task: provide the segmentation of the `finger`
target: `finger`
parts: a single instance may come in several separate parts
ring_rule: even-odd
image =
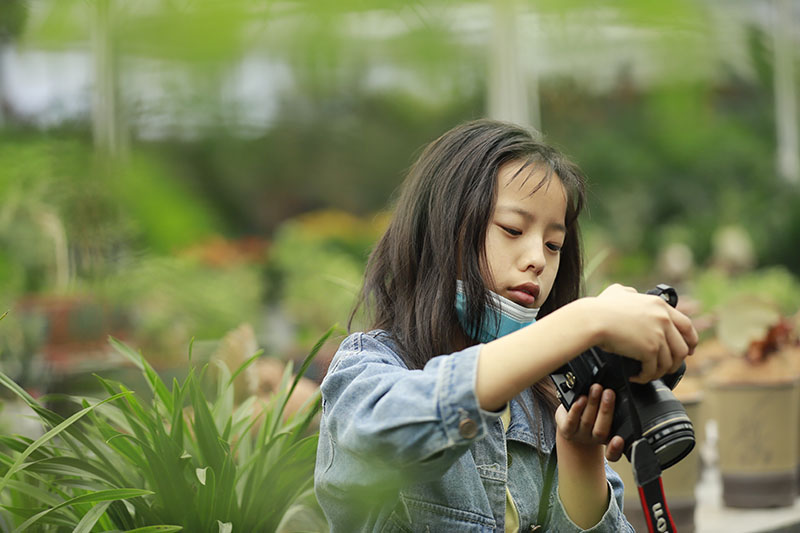
[[[657,375],[650,379],[659,378],[668,372],[673,365],[673,355],[670,350],[669,343],[665,340],[659,346],[657,370]]]
[[[654,356],[650,355],[640,359],[642,368],[639,374],[631,379],[632,382],[641,383],[647,383],[653,379],[657,372],[657,366],[658,356]]]
[[[676,328],[672,327],[667,329],[666,336],[668,346],[672,356],[672,365],[667,371],[667,373],[673,373],[678,370],[678,369],[689,352],[689,348],[683,337]]]
[[[611,389],[606,389],[602,391],[600,405],[592,433],[593,438],[599,442],[605,443],[611,432],[611,428],[613,419],[615,400],[615,392]]]
[[[610,461],[614,462],[620,459],[624,451],[624,440],[619,436],[614,436],[609,442],[606,448],[606,458]]]
[[[564,426],[567,415],[567,411],[563,404],[559,404],[555,414],[555,420],[558,427],[560,428]]]
[[[595,383],[590,388],[588,399],[580,419],[580,430],[586,435],[592,434],[595,424],[603,390],[601,385]]]
[[[691,319],[682,313],[670,307],[670,317],[673,323],[682,336],[688,347],[688,354],[692,354],[698,342],[698,334]]]
[[[561,429],[562,435],[569,437],[573,436],[577,432],[580,422],[581,417],[587,401],[586,396],[580,396],[573,404],[567,413],[566,417],[564,419],[564,423]]]

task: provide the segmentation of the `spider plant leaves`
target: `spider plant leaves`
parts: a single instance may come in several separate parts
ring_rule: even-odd
[[[13,533],[18,533],[24,531],[29,527],[44,517],[62,508],[82,503],[109,502],[122,499],[133,498],[153,494],[151,491],[136,489],[110,489],[97,491],[72,498],[57,505],[46,509],[32,516],[15,529]]]
[[[99,503],[86,512],[76,526],[72,533],[90,533],[95,524],[99,521],[110,505],[111,505],[112,501],[105,501]]]
[[[1,480],[0,478],[0,493],[5,486],[11,476],[17,472],[25,468],[25,459],[43,445],[47,443],[95,408],[105,403],[113,401],[126,395],[126,393],[121,393],[113,396],[96,404],[83,409],[46,433],[34,442],[20,454]],[[6,376],[0,372],[0,376]]]
[[[256,353],[231,373],[227,368],[206,375],[206,367],[189,367],[183,380],[173,379],[168,385],[141,354],[113,338],[112,346],[141,371],[146,383],[145,391],[135,391],[118,382],[96,376],[107,397],[103,399],[57,398],[61,402],[77,406],[77,412],[66,418],[42,405],[0,372],[0,384],[10,389],[34,410],[47,430],[38,440],[0,434],[0,512],[15,531],[106,531],[143,533],[185,530],[200,533],[217,533],[221,531],[275,531],[285,515],[312,488],[317,436],[310,429],[320,406],[318,393],[291,417],[284,414],[289,396],[299,380],[289,366],[275,395],[267,402],[255,396],[235,405],[233,380],[262,354]],[[300,366],[301,376],[330,331]],[[207,387],[211,378],[217,379],[216,387]]]
[[[180,531],[184,529],[180,526],[162,525],[158,525],[156,526],[150,526],[142,527],[134,529],[127,530],[126,533],[170,533]]]

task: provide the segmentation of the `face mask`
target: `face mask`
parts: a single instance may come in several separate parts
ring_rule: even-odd
[[[489,342],[535,322],[539,308],[528,308],[520,305],[489,290],[491,302],[486,305],[483,322],[477,332],[471,331],[467,323],[466,316],[467,305],[463,282],[457,279],[456,309],[459,321],[467,334],[482,343]]]

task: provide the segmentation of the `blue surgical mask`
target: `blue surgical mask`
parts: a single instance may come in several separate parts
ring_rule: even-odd
[[[539,308],[527,308],[491,291],[489,293],[491,301],[486,305],[483,322],[478,332],[471,331],[466,321],[467,307],[464,286],[462,280],[457,280],[457,289],[455,306],[460,323],[469,336],[482,343],[486,343],[522,328],[535,322]]]

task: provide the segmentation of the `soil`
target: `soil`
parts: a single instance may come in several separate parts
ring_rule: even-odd
[[[797,381],[800,376],[800,351],[796,347],[772,354],[762,362],[755,364],[742,357],[731,358],[715,366],[713,370],[708,377],[710,383],[723,385],[730,384],[782,384]]]
[[[712,338],[699,344],[696,348],[694,354],[685,359],[688,374],[693,375],[703,375],[710,371],[710,369],[720,362],[735,356],[734,352],[726,345],[716,338]]]

